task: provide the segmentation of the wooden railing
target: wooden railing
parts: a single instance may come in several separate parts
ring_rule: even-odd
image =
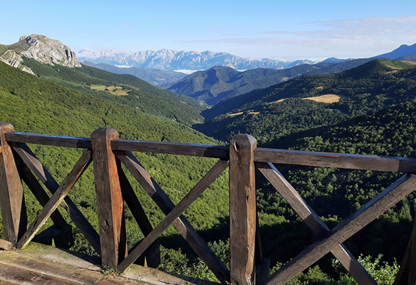
[[[377,284],[342,243],[416,189],[416,159],[406,158],[367,156],[258,148],[256,141],[251,135],[237,135],[231,141],[229,147],[178,143],[121,140],[117,131],[110,128],[99,128],[92,133],[91,138],[68,137],[14,132],[13,125],[0,123],[1,154],[0,159],[0,202],[5,240],[0,240],[0,248],[6,249],[21,248],[28,244],[50,216],[57,228],[63,228],[68,224],[56,209],[60,206],[64,207],[72,221],[100,256],[104,266],[123,271],[147,251],[149,265],[158,266],[159,250],[157,239],[168,226],[173,224],[190,246],[222,283],[249,284],[253,282],[253,268],[256,267],[256,283],[261,284],[284,284],[328,253],[332,253],[349,272],[359,284]],[[333,229],[329,229],[314,211],[282,175],[273,163],[395,172],[405,173],[402,177]],[[255,168],[261,172],[311,229],[317,237],[317,241],[310,246],[275,273],[269,276],[269,263],[262,255],[258,227],[256,205]],[[230,270],[221,262],[182,214],[227,167],[229,167],[230,215],[230,247],[231,253]],[[145,152],[217,158],[217,162],[182,200],[176,206],[131,152]],[[83,153],[71,171],[59,186],[56,181],[28,147],[27,143],[85,149]],[[93,164],[98,214],[99,233],[98,234],[67,194],[92,161]],[[166,215],[160,223],[153,228],[121,167],[122,163]],[[124,203],[129,207],[145,238],[128,252],[123,209]],[[35,221],[28,226],[24,202],[22,180],[44,207]],[[411,239],[404,264],[397,278],[397,282],[411,281],[415,283],[411,268],[415,265],[414,246]],[[50,191],[50,195],[43,190],[41,183]]]

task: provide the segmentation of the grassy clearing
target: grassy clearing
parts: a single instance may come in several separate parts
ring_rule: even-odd
[[[339,102],[341,98],[339,95],[333,94],[327,94],[315,97],[302,98],[306,100],[311,100],[316,102],[327,103],[329,104]]]
[[[411,68],[414,68],[416,64],[416,62],[403,60],[404,61],[393,61],[391,60],[387,61],[387,60],[383,62],[385,66],[395,70],[399,70]]]
[[[282,98],[284,99],[279,99],[279,100],[267,103],[264,104],[269,104],[280,103],[286,100],[286,98]]]
[[[241,115],[245,112],[240,112],[236,113],[230,114],[227,116],[232,117],[236,116]],[[247,114],[252,115],[257,115],[261,113],[259,112],[252,112],[252,111]]]
[[[111,94],[118,96],[127,96],[131,90],[128,90],[121,86],[114,86],[96,85],[91,85],[91,89],[95,90],[108,92]]]
[[[237,113],[229,114],[229,117],[233,117],[238,115],[242,115],[243,113],[244,112],[239,112]]]

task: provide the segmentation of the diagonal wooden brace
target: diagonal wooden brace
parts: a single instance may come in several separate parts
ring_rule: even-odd
[[[59,185],[53,177],[37,158],[35,155],[26,144],[19,143],[18,145],[14,145],[13,148],[20,157],[24,162],[25,164],[41,182],[43,182],[46,187],[52,194],[56,192],[59,187]],[[97,253],[100,254],[100,243],[99,236],[95,230],[79,209],[77,208],[75,204],[70,198],[71,197],[66,196],[61,204],[67,212],[69,216],[76,226],[89,242]]]
[[[230,279],[230,274],[228,270],[219,259],[212,251],[207,244],[187,220],[184,216],[180,216],[172,223],[179,232],[185,239],[198,256],[203,260],[208,267],[222,283],[227,283]],[[126,167],[149,195],[155,202],[165,215],[167,215],[176,207],[170,199],[157,183],[152,178],[150,175],[137,160],[131,152],[126,152],[126,155],[118,155],[117,157]]]
[[[330,231],[325,238],[319,240],[310,246],[268,278],[265,284],[284,284],[288,281],[320,259],[334,248],[352,236],[387,210],[396,204],[416,189],[416,175],[406,174],[367,203],[361,208]]]
[[[293,187],[276,168],[272,163],[256,163],[256,166],[259,170],[289,204],[308,226],[314,233],[318,237],[327,234],[330,230],[315,212],[303,199]],[[360,284],[378,284],[342,243],[331,249],[331,252],[341,263],[356,281]]]
[[[162,233],[169,226],[203,193],[228,166],[228,162],[220,160],[211,169],[195,186],[176,206],[146,237],[145,239],[141,241],[124,261],[119,265],[118,270],[123,271],[139,257]]]
[[[26,246],[31,240],[35,235],[50,216],[56,209],[68,193],[72,188],[76,182],[83,173],[90,163],[92,158],[90,150],[86,150],[78,161],[69,175],[65,178],[60,186],[55,193],[54,193],[40,213],[22,237],[17,244],[17,248],[22,248]]]

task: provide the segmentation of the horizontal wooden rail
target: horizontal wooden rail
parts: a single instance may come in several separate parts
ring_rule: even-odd
[[[157,153],[192,156],[218,158],[223,160],[228,159],[229,153],[228,146],[222,146],[182,143],[176,143],[152,141],[128,140],[116,140],[112,142],[111,150],[146,152]],[[6,139],[8,142],[21,143],[26,143],[48,145],[61,147],[80,148],[84,148],[91,149],[92,147],[90,138],[59,136],[39,134],[14,132],[14,133],[6,133]]]
[[[394,157],[387,157],[366,155],[346,154],[289,150],[261,148],[254,149],[254,162],[264,162],[320,167],[332,167],[349,169],[393,172],[416,173],[416,159],[412,158]],[[129,140],[114,140],[111,145],[112,150],[146,152],[203,157],[218,158],[224,160],[229,158],[229,150],[227,146],[222,146],[198,144],[178,143],[151,141]],[[5,133],[5,137],[8,142],[50,145],[62,147],[81,148],[91,149],[91,138],[60,136],[28,133],[12,132],[10,133]]]
[[[91,140],[90,138],[59,136],[41,134],[27,133],[13,132],[15,133],[8,133],[5,139],[9,142],[34,144],[49,145],[61,147],[80,148],[84,148],[91,149]]]
[[[333,153],[313,152],[290,150],[273,149],[261,148],[257,148],[254,152],[254,160],[257,162],[266,162],[284,164],[309,166],[322,167],[332,167],[348,169],[394,172],[416,173],[416,159],[399,157],[388,157],[364,155],[347,154]]]
[[[219,146],[198,144],[178,143],[163,142],[151,141],[127,140],[118,140],[112,142],[112,150],[132,151],[145,152],[158,153],[182,155],[217,158],[225,160],[229,158],[229,151],[228,146]]]

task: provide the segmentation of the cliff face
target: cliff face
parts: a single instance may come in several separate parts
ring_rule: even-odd
[[[5,47],[6,51],[0,56],[0,60],[14,67],[20,68],[33,74],[29,68],[22,66],[23,57],[31,58],[43,64],[68,66],[72,68],[81,67],[76,55],[69,47],[57,40],[50,39],[43,35],[31,34],[33,35],[20,37],[19,42]]]

